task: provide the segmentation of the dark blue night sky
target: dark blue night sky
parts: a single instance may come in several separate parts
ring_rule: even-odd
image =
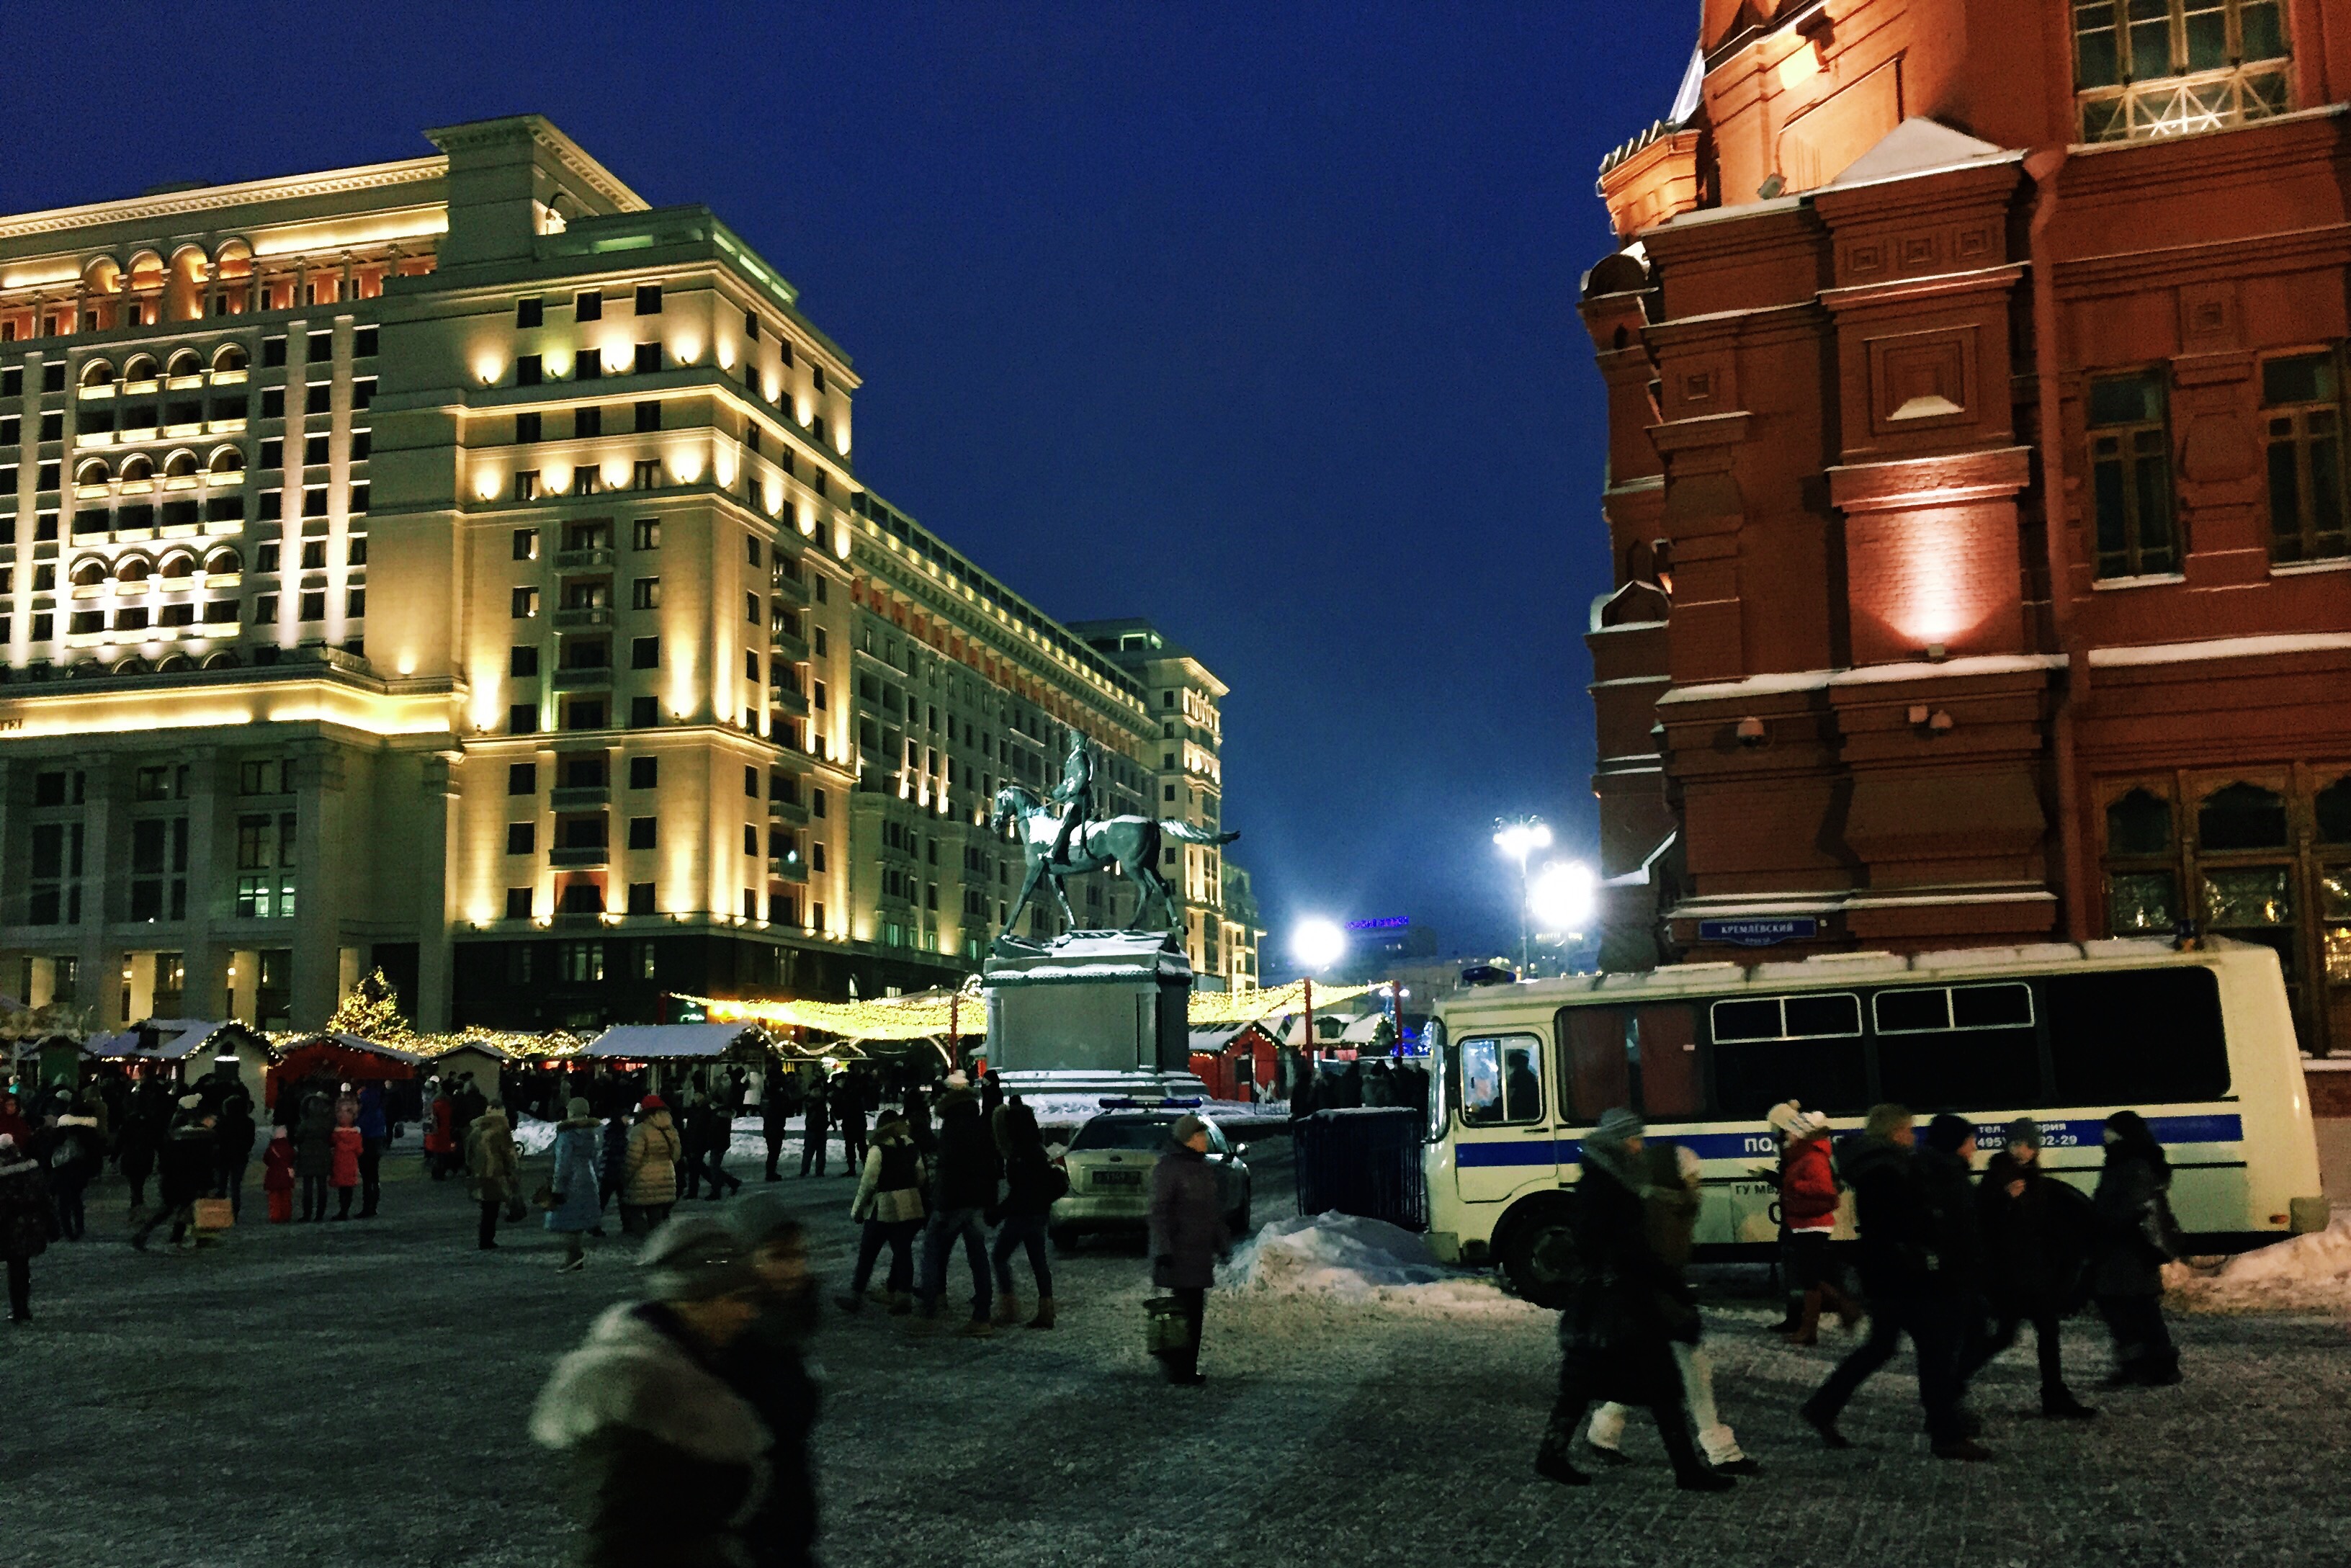
[[[1148,614],[1228,680],[1227,810],[1279,943],[1292,915],[1412,915],[1459,948],[1503,940],[1511,891],[1487,838],[1498,811],[1538,810],[1588,842],[1592,731],[1581,631],[1607,571],[1595,501],[1604,473],[1601,389],[1573,310],[1577,277],[1608,244],[1592,179],[1602,153],[1667,108],[1691,45],[1694,4],[1546,5],[555,5],[15,8],[9,50],[32,67],[0,106],[0,211],[130,195],[165,180],[247,178],[424,153],[422,127],[526,110],[548,115],[653,203],[706,202],[779,267],[861,371],[857,461],[865,481],[1063,618]]]

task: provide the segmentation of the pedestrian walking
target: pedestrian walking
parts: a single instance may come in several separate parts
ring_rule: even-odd
[[[1535,1473],[1565,1485],[1586,1485],[1592,1479],[1572,1463],[1573,1438],[1594,1398],[1648,1408],[1683,1490],[1730,1490],[1736,1482],[1702,1463],[1687,1429],[1682,1375],[1670,1347],[1676,1340],[1695,1340],[1698,1313],[1679,1272],[1658,1249],[1646,1203],[1645,1128],[1638,1116],[1622,1107],[1607,1110],[1583,1141],[1573,1220],[1579,1264],[1575,1290],[1558,1327],[1562,1354],[1559,1393],[1534,1459]]]
[[[1646,1142],[1642,1149],[1644,1216],[1651,1249],[1673,1276],[1662,1300],[1677,1304],[1668,1311],[1668,1345],[1680,1382],[1683,1405],[1695,1429],[1698,1448],[1709,1466],[1726,1474],[1750,1477],[1761,1473],[1759,1463],[1746,1455],[1716,1406],[1711,1361],[1702,1342],[1702,1321],[1684,1273],[1693,1254],[1695,1225],[1702,1205],[1703,1167],[1688,1147],[1670,1141]],[[1605,1465],[1630,1464],[1621,1451],[1621,1437],[1630,1410],[1627,1404],[1611,1400],[1593,1410],[1585,1442]]]
[[[312,1092],[303,1097],[296,1133],[297,1171],[301,1182],[301,1221],[308,1223],[324,1220],[327,1211],[327,1194],[333,1170],[333,1124],[330,1101],[323,1092]]]
[[[424,1117],[425,1132],[423,1142],[425,1164],[432,1180],[444,1180],[454,1167],[457,1148],[455,1127],[455,1108],[454,1096],[446,1084],[428,1083]]]
[[[2045,1174],[2039,1158],[2043,1132],[2032,1118],[2021,1118],[2008,1124],[2002,1149],[1991,1157],[1978,1191],[1979,1212],[1985,1242],[1987,1294],[1996,1325],[1966,1370],[1970,1375],[2014,1343],[2022,1324],[2031,1322],[2035,1335],[2043,1415],[2054,1419],[2087,1419],[2098,1413],[2076,1400],[2063,1379],[2061,1322],[2072,1301],[2095,1215],[2089,1201],[2067,1184]]]
[[[336,1124],[331,1132],[331,1166],[329,1182],[337,1194],[338,1208],[333,1218],[338,1222],[350,1219],[352,1200],[360,1184],[364,1139],[357,1125],[358,1103],[352,1096],[335,1112]]]
[[[747,1531],[766,1490],[772,1437],[756,1409],[718,1371],[731,1348],[765,1311],[759,1275],[738,1235],[714,1218],[671,1221],[654,1233],[638,1258],[648,1300],[612,1306],[596,1320],[583,1344],[560,1361],[534,1406],[529,1427],[534,1441],[566,1457],[571,1472],[563,1491],[577,1531],[572,1561],[582,1568],[737,1568],[754,1560]]]
[[[146,1186],[154,1168],[165,1134],[170,1106],[160,1087],[150,1081],[141,1082],[129,1097],[117,1147],[117,1166],[129,1186],[128,1216],[136,1218],[145,1205]]]
[[[371,1082],[359,1090],[356,1124],[362,1139],[359,1167],[361,1198],[360,1219],[374,1218],[379,1213],[381,1192],[381,1161],[391,1138],[382,1084]]]
[[[1048,1219],[1052,1205],[1070,1189],[1067,1176],[1051,1165],[1032,1111],[1018,1099],[1000,1105],[992,1121],[1005,1174],[1005,1195],[989,1221],[1000,1226],[991,1254],[997,1293],[992,1321],[998,1326],[1009,1326],[1020,1321],[1020,1308],[1013,1280],[1011,1260],[1015,1251],[1025,1249],[1036,1284],[1039,1314],[1026,1325],[1035,1330],[1055,1327],[1055,1304],[1047,1239]]]
[[[763,1080],[758,1105],[763,1140],[766,1147],[765,1181],[775,1182],[782,1179],[778,1167],[787,1133],[787,1123],[789,1113],[789,1085],[791,1078],[770,1062]]]
[[[241,1216],[242,1187],[252,1155],[256,1129],[252,1097],[238,1082],[232,1080],[217,1105],[214,1194],[229,1200],[232,1217]]]
[[[909,1326],[920,1333],[937,1328],[950,1257],[960,1242],[972,1276],[974,1295],[971,1316],[959,1332],[974,1338],[991,1334],[991,1282],[986,1254],[983,1218],[998,1198],[1002,1166],[990,1132],[980,1116],[978,1101],[964,1073],[950,1074],[947,1091],[940,1097],[935,1201],[924,1235],[918,1315],[909,1320]]]
[[[892,1315],[904,1315],[912,1311],[914,1276],[913,1248],[927,1213],[925,1194],[929,1178],[926,1165],[914,1143],[900,1112],[885,1109],[875,1125],[871,1148],[852,1207],[852,1217],[862,1224],[857,1257],[847,1293],[834,1298],[838,1308],[853,1315],[862,1309],[879,1258],[885,1246],[892,1254],[884,1297]]]
[[[86,1236],[85,1189],[103,1166],[103,1145],[99,1118],[86,1110],[72,1110],[59,1116],[45,1157],[48,1186],[62,1239],[78,1241]],[[94,1103],[95,1095],[84,1096]]]
[[[479,1210],[477,1249],[496,1249],[497,1224],[502,1211],[518,1196],[518,1154],[503,1104],[486,1102],[472,1121],[467,1149],[466,1167]]]
[[[643,1235],[666,1222],[677,1199],[677,1164],[682,1152],[680,1139],[663,1098],[648,1093],[640,1103],[640,1120],[631,1133],[624,1162],[622,1203],[624,1230]]]
[[[2102,1134],[2105,1161],[2093,1197],[2098,1237],[2092,1264],[2092,1292],[2113,1339],[2116,1365],[2108,1385],[2168,1386],[2182,1382],[2178,1353],[2162,1318],[2162,1265],[2180,1255],[2180,1234],[2168,1198],[2171,1175],[2165,1152],[2142,1116],[2125,1110],[2106,1118]]]
[[[689,1087],[684,1093],[676,1116],[682,1157],[680,1170],[680,1200],[684,1201],[699,1198],[705,1174],[705,1165],[711,1133],[710,1113],[706,1096],[698,1090]],[[717,1196],[714,1185],[713,1198]]]
[[[1891,1359],[1907,1333],[1916,1352],[1919,1394],[1936,1458],[1980,1462],[1992,1456],[1967,1435],[1959,1406],[1959,1322],[1954,1282],[1944,1278],[1937,1217],[1917,1167],[1915,1121],[1906,1107],[1881,1103],[1868,1113],[1863,1146],[1847,1160],[1844,1174],[1856,1198],[1862,1281],[1870,1313],[1869,1333],[1798,1412],[1832,1449],[1853,1446],[1837,1427],[1838,1416],[1863,1383]]]
[[[806,1363],[804,1347],[819,1324],[815,1282],[810,1271],[805,1228],[772,1196],[762,1194],[730,1207],[728,1218],[749,1252],[758,1281],[759,1313],[719,1359],[720,1375],[752,1406],[770,1435],[767,1487],[744,1530],[750,1568],[815,1568],[814,1546],[820,1527],[810,1438],[820,1407],[820,1391]]]
[[[1862,1308],[1841,1289],[1831,1245],[1843,1190],[1835,1173],[1829,1145],[1830,1125],[1825,1116],[1792,1107],[1785,1125],[1780,1187],[1790,1282],[1800,1294],[1796,1315],[1786,1327],[1792,1344],[1809,1346],[1817,1343],[1817,1325],[1823,1306],[1833,1310],[1848,1331],[1859,1322]]]
[[[598,1176],[598,1186],[600,1212],[624,1191],[630,1123],[624,1110],[616,1110],[603,1123]]]
[[[708,1183],[712,1200],[716,1201],[740,1191],[743,1181],[725,1169],[725,1161],[730,1150],[733,1134],[734,1113],[728,1098],[714,1097],[706,1104],[706,1140],[704,1155],[704,1174]]]
[[[167,1221],[171,1224],[170,1243],[178,1247],[193,1225],[194,1200],[208,1194],[214,1171],[217,1146],[213,1116],[203,1109],[202,1096],[192,1092],[178,1102],[179,1113],[161,1150],[158,1164],[158,1203],[153,1212],[131,1234],[131,1245],[143,1251],[153,1231]]]
[[[550,1181],[552,1206],[545,1216],[545,1228],[564,1238],[565,1257],[559,1271],[576,1271],[585,1267],[584,1238],[601,1225],[601,1207],[599,1177],[601,1160],[599,1124],[584,1097],[572,1097],[568,1103],[566,1119],[559,1124],[554,1140],[554,1165]]]
[[[844,1176],[853,1177],[859,1174],[865,1157],[867,1145],[866,1113],[862,1087],[852,1075],[845,1072],[834,1080],[830,1102],[833,1118],[840,1131],[844,1152]]]
[[[293,1220],[297,1155],[287,1128],[273,1125],[264,1157],[264,1187],[269,1221],[273,1224],[289,1223]]]
[[[823,1176],[827,1156],[827,1135],[829,1128],[830,1094],[825,1083],[820,1079],[810,1091],[803,1103],[804,1125],[804,1142],[800,1173],[804,1178],[810,1174],[811,1163],[816,1176]]]
[[[1172,1124],[1169,1143],[1152,1170],[1148,1218],[1149,1249],[1153,1261],[1153,1283],[1174,1296],[1184,1328],[1180,1343],[1159,1353],[1169,1383],[1196,1387],[1207,1380],[1197,1369],[1205,1324],[1205,1300],[1217,1261],[1229,1245],[1216,1176],[1206,1164],[1209,1125],[1201,1117],[1187,1113]]]
[[[1964,1410],[1965,1389],[1988,1342],[1990,1307],[1985,1292],[1985,1263],[1973,1166],[1977,1147],[1974,1125],[1963,1117],[1947,1112],[1932,1118],[1916,1153],[1922,1186],[1932,1213],[1941,1297],[1948,1303],[1951,1333],[1954,1396],[1962,1402],[1961,1426],[1971,1428],[1977,1424]]]
[[[40,1163],[33,1158],[27,1142],[21,1142],[14,1132],[0,1133],[0,1260],[5,1260],[11,1322],[30,1322],[30,1265],[60,1233],[51,1204],[47,1176]]]

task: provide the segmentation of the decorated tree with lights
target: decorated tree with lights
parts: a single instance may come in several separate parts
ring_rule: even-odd
[[[327,1030],[386,1043],[412,1037],[413,1031],[399,1010],[397,990],[378,967],[360,981],[329,1020]]]

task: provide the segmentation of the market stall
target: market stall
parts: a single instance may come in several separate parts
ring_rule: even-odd
[[[150,1019],[117,1033],[91,1040],[82,1049],[90,1057],[122,1064],[141,1074],[165,1073],[191,1085],[208,1071],[227,1071],[239,1078],[249,1090],[267,1084],[274,1057],[269,1041],[257,1031],[235,1020]]]

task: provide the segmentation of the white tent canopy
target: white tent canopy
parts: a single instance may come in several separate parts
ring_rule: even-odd
[[[737,1043],[764,1046],[768,1038],[758,1028],[737,1023],[704,1023],[664,1025],[617,1025],[607,1029],[579,1053],[581,1057],[604,1060],[651,1061],[716,1060]]]

